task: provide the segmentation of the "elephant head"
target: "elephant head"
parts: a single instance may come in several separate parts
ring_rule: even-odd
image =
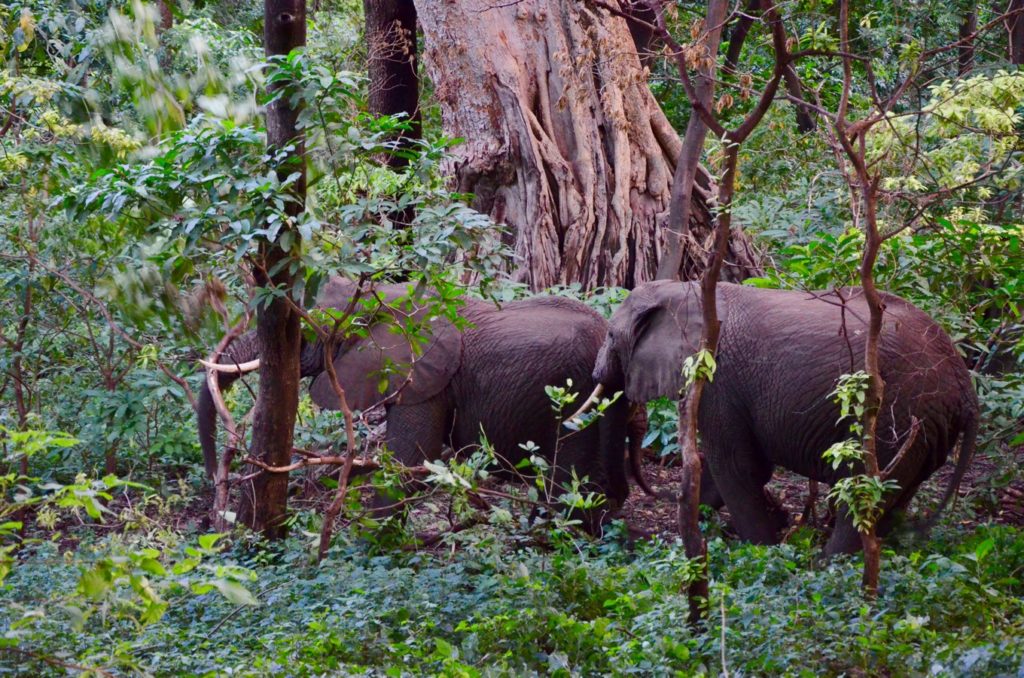
[[[677,398],[686,384],[681,369],[684,360],[698,351],[702,332],[701,290],[698,284],[660,281],[638,288],[624,301],[611,320],[607,337],[598,355],[594,370],[595,381],[606,390],[623,390],[630,401],[642,403],[660,397]]]
[[[333,366],[350,409],[363,410],[380,403],[415,404],[433,397],[445,388],[460,365],[462,353],[461,335],[449,320],[433,316],[434,305],[426,298],[410,294],[407,285],[387,285],[359,293],[358,304],[352,304],[357,287],[348,280],[332,279],[323,287],[317,307],[345,310],[352,306],[365,320],[354,325],[348,336],[338,341],[333,353]],[[221,354],[216,362],[202,361],[221,389],[227,388],[242,374],[259,369],[259,350],[256,333],[252,330],[237,339]],[[303,339],[300,357],[300,377],[313,377],[309,393],[317,405],[326,409],[341,409],[341,402],[326,372],[324,344]],[[216,406],[207,380],[202,386],[196,408],[199,434],[207,475],[213,478],[216,465]]]

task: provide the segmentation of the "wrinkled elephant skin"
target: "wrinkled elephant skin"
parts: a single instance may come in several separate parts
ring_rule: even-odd
[[[839,409],[830,396],[840,375],[862,370],[869,312],[860,289],[850,288],[837,293],[772,290],[721,283],[716,296],[721,329],[714,380],[705,386],[699,409],[698,425],[709,475],[729,510],[741,538],[760,543],[775,543],[786,517],[766,499],[763,489],[776,465],[830,485],[850,472],[845,466],[836,471],[821,455],[831,444],[850,438],[849,421],[839,421]],[[878,532],[885,534],[893,511],[904,507],[924,480],[943,464],[959,439],[964,439],[957,467],[943,503],[952,495],[973,452],[979,407],[969,374],[948,336],[929,316],[901,298],[886,294],[879,363],[886,388],[877,426],[879,462],[884,469],[908,438],[913,417],[920,420],[919,434],[891,477],[901,488],[888,496]],[[624,390],[630,401],[643,402],[660,396],[677,397],[684,385],[680,365],[698,349],[702,331],[701,289],[696,283],[657,281],[636,288],[611,318],[608,337],[600,352],[593,377],[607,388]],[[844,510],[826,547],[827,554],[857,551],[861,540]]]

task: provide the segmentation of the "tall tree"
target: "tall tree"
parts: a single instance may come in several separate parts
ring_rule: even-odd
[[[962,16],[959,28],[958,67],[958,75],[966,75],[973,69],[975,56],[975,35],[977,31],[977,14],[975,6],[971,6]]]
[[[421,118],[419,107],[419,82],[416,68],[417,48],[416,26],[417,16],[413,0],[363,0],[370,86],[368,101],[370,112],[376,115],[390,115],[405,114],[413,127],[401,136],[409,138],[420,138]],[[385,160],[391,166],[397,168],[407,165],[407,159],[400,154],[389,154]]]
[[[1006,15],[1006,26],[1008,31],[1009,53],[1009,59],[1012,64],[1020,65],[1024,64],[1024,0],[1010,0]]]
[[[257,319],[257,334],[260,347],[260,385],[253,421],[252,446],[254,455],[270,466],[282,466],[289,463],[292,451],[294,427],[298,404],[300,333],[300,318],[289,300],[279,295],[271,295],[267,303],[259,308]],[[306,190],[304,148],[297,126],[299,112],[285,95],[268,104],[266,115],[267,146],[272,149],[292,148],[291,157],[278,173],[282,181],[294,172],[300,173],[300,179],[293,184],[291,200],[285,208],[289,216],[296,217],[303,209]],[[250,485],[244,487],[239,519],[253,529],[261,531],[269,538],[281,538],[285,533],[288,474],[264,472],[254,477]],[[267,58],[286,54],[306,43],[306,0],[264,0],[264,44]],[[296,275],[288,264],[293,254],[282,246],[282,235],[294,227],[287,222],[274,240],[265,240],[260,243],[261,266],[256,267],[255,275],[260,285],[291,293]],[[298,232],[293,232],[293,240],[298,241]]]
[[[587,288],[602,285],[631,285],[654,278],[662,250],[672,182],[682,143],[650,92],[625,18],[601,4],[550,0],[431,2],[422,0],[416,4],[424,39],[424,63],[435,84],[446,134],[468,140],[456,148],[453,169],[459,190],[475,194],[475,207],[507,225],[517,259],[517,276],[535,289],[559,283],[580,282]],[[695,243],[704,245],[710,232],[710,203],[714,198],[713,183],[702,169],[691,215]],[[736,260],[751,256],[750,250],[738,246]]]

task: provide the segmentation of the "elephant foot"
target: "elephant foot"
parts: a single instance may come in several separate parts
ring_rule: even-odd
[[[826,558],[841,554],[853,554],[861,551],[862,544],[860,535],[848,517],[837,517],[833,531],[825,545],[823,554]]]

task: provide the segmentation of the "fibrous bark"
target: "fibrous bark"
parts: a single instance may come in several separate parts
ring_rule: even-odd
[[[630,286],[654,278],[662,248],[673,174],[682,143],[649,91],[625,18],[582,2],[465,0],[456,3],[419,1],[417,7],[424,38],[424,62],[436,88],[446,134],[467,140],[455,149],[451,168],[459,191],[476,194],[474,206],[508,226],[508,241],[516,251],[516,276],[535,289],[576,281],[588,288],[604,285]],[[714,198],[713,180],[701,169],[691,217],[695,244],[703,245],[710,230],[709,202]],[[704,262],[704,252],[696,252],[695,261]]]

